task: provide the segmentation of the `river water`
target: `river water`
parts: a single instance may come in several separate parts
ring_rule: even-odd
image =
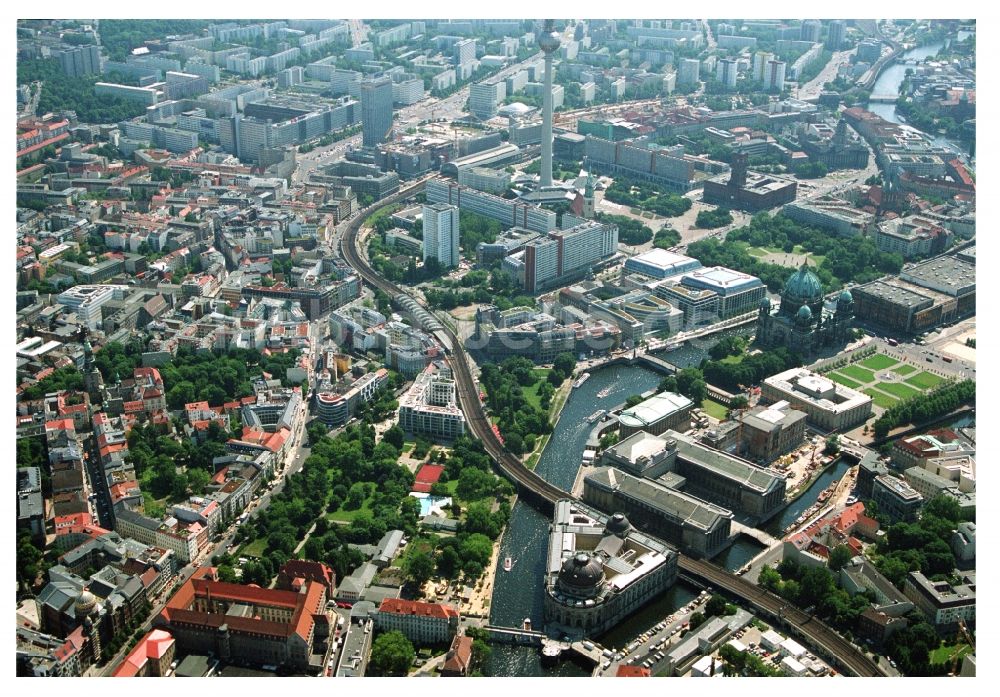
[[[873,95],[898,95],[900,86],[905,78],[906,69],[914,67],[903,64],[908,60],[922,60],[933,57],[943,46],[944,42],[938,42],[929,45],[917,47],[906,52],[892,65],[887,68],[881,73],[872,90]],[[893,123],[900,124],[905,122],[896,114],[896,105],[892,103],[874,103],[866,105],[868,110]],[[959,154],[967,154],[967,149],[959,144],[944,138],[937,134],[926,134],[931,137],[934,145],[947,148]],[[957,40],[961,41],[969,36],[969,32],[962,31],[957,33]]]

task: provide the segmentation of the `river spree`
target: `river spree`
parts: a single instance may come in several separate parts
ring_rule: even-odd
[[[887,68],[881,73],[872,90],[872,95],[898,95],[900,87],[905,77],[906,70],[913,67],[904,64],[909,60],[918,61],[933,58],[944,45],[943,41],[927,45],[917,47],[906,52],[892,65]],[[866,108],[887,121],[898,124],[904,123],[897,113],[895,103],[870,103]],[[957,153],[967,155],[967,150],[955,142],[946,139],[936,134],[927,134],[935,145],[948,148]],[[968,37],[969,32],[961,31],[956,35],[956,40],[961,41]]]
[[[629,396],[656,388],[662,378],[657,372],[641,367],[613,366],[595,372],[581,387],[574,389],[566,403],[550,440],[535,469],[542,477],[568,491],[572,486],[580,465],[587,438],[594,425],[585,420],[597,409],[611,409],[623,403]],[[495,625],[519,627],[525,618],[531,618],[534,627],[543,628],[543,582],[549,518],[519,499],[513,508],[511,518],[501,542],[500,558],[511,556],[515,563],[510,572],[497,571],[491,603],[490,622]],[[491,659],[484,673],[495,676],[585,675],[589,673],[571,661],[563,661],[552,667],[541,666],[538,648],[494,645]]]

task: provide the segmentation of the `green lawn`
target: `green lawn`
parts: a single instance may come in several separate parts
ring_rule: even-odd
[[[917,368],[911,365],[907,364],[901,364],[891,369],[893,373],[903,376],[909,375],[917,371]]]
[[[532,371],[540,379],[531,386],[523,389],[523,393],[527,402],[536,408],[541,409],[540,399],[538,391],[541,386],[547,379],[550,370],[545,368],[537,368]]]
[[[351,522],[360,515],[367,512],[371,516],[371,497],[365,499],[365,500],[360,508],[353,510],[345,510],[341,508],[336,511],[327,514],[327,519],[332,521],[343,522]]]
[[[967,644],[951,645],[942,646],[930,652],[930,663],[935,664],[940,664],[948,662],[953,658],[956,651],[958,651],[959,659],[966,654],[972,652],[972,647]]]
[[[727,413],[727,407],[715,401],[708,399],[704,399],[701,404],[701,407],[708,415],[720,420],[725,420]]]
[[[266,538],[259,538],[242,546],[239,550],[236,556],[251,556],[259,558],[263,556],[265,551],[267,542]]]
[[[922,371],[906,379],[905,382],[910,384],[920,389],[925,390],[932,388],[944,381],[944,379],[927,371]]]
[[[883,370],[899,363],[897,359],[881,354],[876,354],[860,362],[861,365],[874,370]]]
[[[893,397],[872,388],[862,390],[866,394],[867,394],[873,398],[875,404],[883,408],[890,408],[896,404],[897,400]]]
[[[840,373],[862,383],[869,383],[875,381],[875,376],[873,372],[864,368],[854,365],[849,365],[839,369]]]
[[[747,252],[754,257],[762,258],[772,254],[787,254],[784,250],[777,247],[770,246],[768,247],[747,247]],[[798,255],[806,255],[810,261],[817,266],[821,265],[826,255],[817,255],[813,253],[805,251],[801,245],[795,245],[791,254]]]
[[[860,388],[861,384],[844,376],[837,372],[832,372],[825,375],[829,378],[838,383],[853,389]]]
[[[921,394],[920,391],[902,383],[888,383],[880,382],[875,387],[900,399],[907,399]]]

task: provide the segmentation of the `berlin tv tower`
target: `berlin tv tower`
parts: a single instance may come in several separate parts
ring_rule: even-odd
[[[543,114],[540,177],[540,187],[552,187],[553,113],[552,90],[553,83],[552,70],[552,56],[558,49],[560,45],[559,34],[553,31],[553,20],[549,19],[544,21],[544,27],[538,39],[539,46],[544,53],[544,73]]]

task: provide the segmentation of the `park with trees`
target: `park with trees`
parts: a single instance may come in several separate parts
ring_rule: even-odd
[[[552,428],[549,418],[548,411],[556,389],[571,375],[576,365],[575,359],[569,352],[557,356],[551,369],[538,369],[529,359],[522,357],[511,357],[499,364],[485,363],[482,367],[480,380],[486,391],[486,403],[495,417],[508,449],[516,455],[531,451],[538,437],[551,433]]]
[[[696,217],[695,226],[702,229],[713,229],[726,226],[733,222],[733,217],[729,210],[725,208],[720,207],[713,210],[703,210],[699,211]]]
[[[902,400],[885,410],[872,426],[875,439],[882,439],[898,426],[911,423],[916,424],[923,423],[947,414],[964,404],[975,403],[976,385],[974,381],[969,379],[956,382],[946,382],[925,393]]]
[[[749,224],[730,231],[723,242],[714,239],[700,240],[688,246],[688,254],[707,266],[722,265],[757,276],[774,292],[780,291],[792,271],[787,267],[763,261],[749,252],[751,248],[780,249],[792,254],[798,244],[804,253],[810,253],[820,261],[813,269],[828,293],[849,282],[864,284],[887,274],[898,274],[904,261],[899,254],[880,251],[870,237],[841,238],[826,232],[794,221],[780,213],[773,215],[758,213],[751,218]]]
[[[604,199],[618,204],[649,211],[664,217],[674,217],[679,216],[688,211],[692,205],[691,199],[676,194],[662,191],[652,184],[636,180],[631,180],[624,177],[616,177],[612,184],[605,190]]]

